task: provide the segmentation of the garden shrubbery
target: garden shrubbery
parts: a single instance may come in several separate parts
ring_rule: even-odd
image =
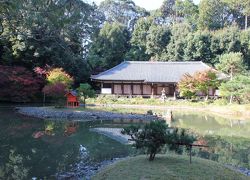
[[[182,151],[181,145],[185,145],[187,149],[190,145],[197,139],[192,135],[187,134],[185,130],[180,130],[176,128],[170,128],[165,122],[161,121],[152,121],[149,123],[142,127],[132,125],[123,129],[121,134],[125,134],[131,136],[131,140],[135,142],[134,146],[138,149],[142,149],[146,151],[144,152],[149,155],[149,159],[150,161],[154,160],[156,153],[159,153],[165,145],[171,150],[178,152]]]

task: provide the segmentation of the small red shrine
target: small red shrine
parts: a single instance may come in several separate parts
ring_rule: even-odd
[[[69,108],[74,108],[79,107],[79,102],[77,97],[77,93],[73,91],[66,93],[65,97],[66,96],[67,97],[67,101],[66,106]]]

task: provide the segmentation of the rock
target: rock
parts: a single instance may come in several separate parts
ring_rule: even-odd
[[[160,119],[156,116],[149,115],[133,114],[125,114],[109,112],[105,112],[97,111],[93,113],[94,112],[82,111],[83,112],[75,111],[66,111],[62,109],[55,109],[47,107],[48,108],[40,107],[18,107],[18,112],[24,115],[31,116],[39,118],[60,119],[74,120],[75,119],[84,121],[89,120],[95,120],[99,119],[106,120],[118,120],[119,118],[119,121],[126,120],[124,121],[130,122],[134,120],[142,120],[147,121],[156,120]]]
[[[39,131],[34,133],[33,132],[33,136],[32,134],[33,138],[35,138],[36,139],[41,137],[45,134],[44,133],[43,131]]]

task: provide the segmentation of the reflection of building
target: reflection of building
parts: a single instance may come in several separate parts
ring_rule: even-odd
[[[177,90],[176,87],[177,83],[179,82],[183,75],[187,73],[191,75],[198,71],[202,71],[211,69],[210,67],[202,62],[154,62],[132,61],[126,61],[108,70],[97,75],[90,76],[92,80],[98,82],[101,86],[101,94],[109,94],[133,96],[140,95],[145,97],[150,96],[161,96],[163,88],[164,89],[166,96],[173,96]],[[212,90],[211,93],[215,93]]]
[[[79,106],[79,102],[77,97],[77,93],[73,91],[66,93],[66,95],[65,95],[67,98],[67,102],[66,106],[72,108],[78,107]]]

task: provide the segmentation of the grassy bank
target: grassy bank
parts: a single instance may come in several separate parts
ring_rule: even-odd
[[[106,96],[106,97],[101,96],[96,98],[87,99],[87,103],[90,104],[94,104],[99,105],[97,104],[106,105],[116,105],[119,109],[119,106],[125,109],[125,105],[129,105],[132,106],[127,108],[140,108],[149,109],[154,107],[155,108],[170,108],[174,109],[177,108],[189,110],[196,110],[209,112],[223,115],[236,116],[241,117],[239,116],[246,117],[250,117],[250,104],[241,104],[243,105],[235,104],[228,104],[226,100],[221,99],[213,101],[214,100],[202,101],[180,100],[175,100],[177,101],[170,100],[163,102],[161,100],[148,98],[149,99],[141,98],[119,98],[110,96]]]
[[[150,179],[200,179],[205,180],[217,179],[234,180],[247,179],[247,177],[239,173],[229,169],[215,162],[197,158],[193,158],[193,163],[189,164],[188,157],[184,156],[172,155],[158,155],[155,160],[151,162],[147,160],[145,156],[139,156],[120,161],[114,164],[107,167],[93,177],[93,180],[102,180],[106,179],[111,180],[125,179],[129,180]]]

